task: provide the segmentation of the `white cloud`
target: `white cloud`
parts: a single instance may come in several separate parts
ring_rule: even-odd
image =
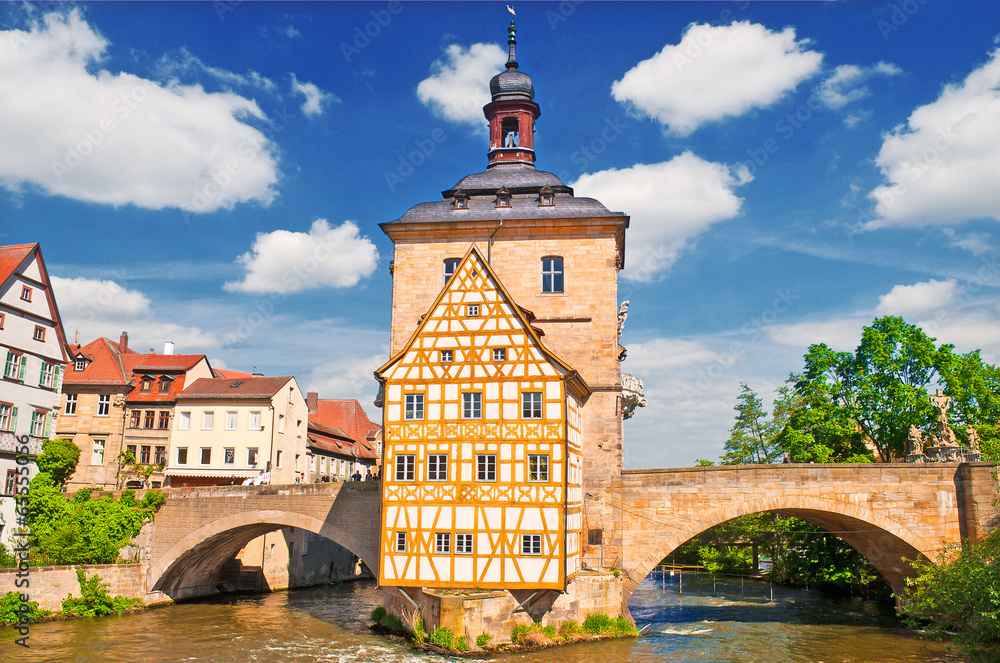
[[[838,351],[853,351],[860,341],[862,327],[872,322],[872,316],[862,317],[836,317],[824,320],[772,325],[765,330],[768,338],[777,345],[801,349],[804,353],[811,344],[823,343]]]
[[[138,291],[125,288],[113,280],[81,278],[66,278],[51,276],[52,286],[68,340],[72,341],[76,332],[80,332],[80,342],[84,344],[102,336],[117,340],[123,330],[129,333],[130,347],[142,351],[149,347],[161,348],[164,341],[174,341],[178,353],[201,353],[210,348],[219,348],[223,343],[218,335],[197,327],[187,326],[160,319],[152,308],[150,299]]]
[[[1000,220],[1000,187],[996,187],[996,173],[1000,171],[1000,78],[1000,49],[996,49],[983,66],[973,71],[962,83],[947,85],[937,100],[914,110],[905,124],[898,126],[886,135],[876,161],[886,182],[872,191],[868,196],[876,201],[875,211],[879,218],[867,224],[868,229],[891,225],[912,226],[932,224],[949,225],[966,220],[987,218]]]
[[[379,256],[376,246],[366,237],[360,236],[358,226],[347,220],[339,226],[331,227],[326,219],[317,219],[307,233],[282,230],[257,234],[251,250],[236,259],[248,272],[240,282],[227,282],[223,287],[228,291],[239,291],[251,293],[274,293],[285,294],[318,287],[349,287],[357,284],[359,280],[372,274],[377,266]]]
[[[446,49],[446,60],[436,60],[432,65],[432,75],[419,83],[417,89],[417,96],[422,103],[430,108],[435,115],[451,122],[469,124],[481,129],[487,125],[481,108],[491,101],[488,84],[489,80],[503,68],[507,55],[501,48],[494,44],[477,43],[465,49],[454,43]]]
[[[901,74],[902,70],[894,64],[881,62],[871,67],[860,67],[856,65],[840,65],[834,70],[833,74],[822,82],[817,91],[817,95],[820,101],[830,108],[839,109],[857,100],[870,96],[871,92],[869,88],[862,83],[875,76],[893,76]]]
[[[612,169],[584,175],[572,184],[578,194],[598,199],[611,210],[627,210],[631,218],[626,250],[626,268],[622,276],[636,281],[649,282],[675,262],[681,252],[700,233],[714,223],[735,217],[739,212],[743,200],[733,193],[734,188],[749,181],[752,177],[744,170],[738,170],[726,165],[706,161],[687,150],[669,161],[655,164],[639,164],[626,169]]]
[[[890,292],[879,297],[879,303],[875,310],[876,316],[891,315],[899,316],[907,319],[945,307],[953,300],[958,290],[957,282],[954,278],[943,281],[932,280],[910,285],[895,285]]]
[[[230,92],[208,93],[199,85],[159,84],[125,72],[95,71],[108,44],[74,9],[61,14],[51,13],[28,30],[0,31],[0,42],[10,46],[0,51],[0,146],[0,185],[13,191],[29,186],[72,199],[118,206],[130,204],[149,209],[177,208],[194,213],[233,208],[238,203],[254,202],[267,205],[274,199],[279,175],[272,142],[246,122],[246,118],[266,119],[256,102]]]
[[[292,91],[296,93],[304,96],[305,100],[301,107],[301,109],[306,116],[312,117],[323,114],[323,106],[333,102],[338,102],[341,100],[335,95],[324,92],[318,88],[315,84],[307,82],[303,83],[298,81],[294,73],[291,76]]]
[[[346,356],[337,358],[316,366],[303,383],[305,389],[319,393],[321,398],[356,398],[371,418],[377,422],[379,418],[373,404],[378,391],[378,385],[373,372],[388,360],[388,347],[384,352],[366,357]]]
[[[245,74],[240,74],[208,65],[184,47],[179,50],[179,55],[173,56],[164,55],[156,64],[154,71],[160,77],[177,79],[182,76],[195,76],[199,74],[206,74],[216,79],[227,86],[251,87],[267,91],[275,91],[277,87],[273,81],[252,70]]]
[[[696,364],[703,364],[717,361],[718,356],[705,342],[670,338],[657,338],[643,343],[630,343],[627,348],[629,370],[635,370],[644,375],[673,371]]]
[[[690,24],[677,45],[668,44],[656,55],[639,63],[612,85],[612,95],[617,101],[630,104],[638,113],[655,119],[675,133],[686,136],[705,123],[743,114],[754,108],[769,106],[819,70],[823,55],[809,49],[807,41],[797,41],[794,29],[790,27],[776,33],[761,25],[744,21],[725,26],[711,26],[707,24]]]

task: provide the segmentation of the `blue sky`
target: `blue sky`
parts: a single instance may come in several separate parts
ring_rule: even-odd
[[[721,453],[741,380],[768,397],[800,363],[810,342],[853,350],[863,326],[881,314],[898,314],[963,352],[981,347],[988,361],[1000,362],[1000,277],[997,256],[1000,203],[1000,10],[993,1],[517,3],[518,57],[542,109],[535,140],[537,166],[632,218],[619,297],[632,301],[622,341],[629,350],[623,369],[644,379],[649,405],[625,425],[627,467],[684,466]],[[391,244],[378,227],[485,167],[487,83],[506,59],[507,3],[208,3],[4,3],[0,12],[0,243],[41,242],[69,337],[85,342],[129,330],[132,347],[145,350],[173,340],[179,352],[205,352],[217,367],[295,375],[302,387],[328,397],[357,397],[369,408],[376,389],[371,373],[388,355]]]

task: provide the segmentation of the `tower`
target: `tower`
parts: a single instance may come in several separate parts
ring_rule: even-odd
[[[409,499],[419,506],[423,492],[390,481],[390,453],[413,458],[401,461],[400,476],[418,483],[438,474],[445,441],[462,457],[457,465],[449,455],[447,481],[456,481],[455,490],[471,496],[479,475],[478,429],[503,431],[498,442],[513,445],[511,473],[530,483],[529,455],[547,454],[553,473],[560,458],[562,527],[552,540],[562,539],[565,572],[555,581],[551,577],[521,586],[567,590],[578,570],[612,568],[621,557],[610,490],[622,471],[622,376],[619,365],[617,277],[624,264],[624,240],[629,217],[590,198],[580,197],[554,174],[535,169],[534,124],[541,115],[530,76],[520,71],[515,55],[515,28],[511,23],[507,68],[490,80],[491,102],[483,108],[491,134],[486,170],[463,177],[436,201],[417,204],[396,220],[380,225],[394,243],[390,361],[376,373],[383,385],[385,437],[385,482],[383,490],[383,564],[397,549],[406,550],[398,508]],[[526,428],[529,405],[523,394],[541,392],[561,433],[548,432],[543,452]],[[518,382],[517,387],[498,385],[493,410],[482,409],[483,427],[465,426],[465,397],[489,400],[490,381]],[[530,386],[491,352],[501,342],[545,385]],[[429,531],[421,531],[428,566],[435,563]],[[460,356],[465,365],[444,371],[441,363],[458,363]],[[478,578],[473,587],[503,587]],[[513,494],[527,495],[522,486],[512,485]],[[407,583],[383,576],[383,584]],[[435,417],[442,421],[435,429],[427,419]],[[393,520],[385,517],[394,502]],[[457,586],[432,582],[422,586]],[[409,586],[422,585],[415,576]],[[489,321],[477,321],[488,311]]]

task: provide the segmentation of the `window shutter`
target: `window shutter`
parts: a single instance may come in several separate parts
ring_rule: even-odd
[[[54,369],[54,376],[53,387],[57,393],[61,392],[61,379],[63,368],[62,366],[56,365]]]
[[[38,381],[38,386],[42,386],[46,363],[47,362],[43,361],[41,363]]]
[[[51,413],[47,413],[46,415],[45,439],[51,439],[51,436],[54,418]]]
[[[18,409],[16,406],[12,406],[11,411],[10,427],[10,431],[16,434],[16,429]]]
[[[11,353],[9,350],[6,355],[4,373],[3,375],[6,376],[10,373],[11,357]]]
[[[25,370],[26,361],[24,355],[21,356],[20,369],[18,379],[23,382]]]

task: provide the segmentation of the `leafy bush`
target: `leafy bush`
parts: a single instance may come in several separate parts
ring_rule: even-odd
[[[8,551],[6,547],[2,544],[0,544],[0,568],[13,568],[18,566],[18,561],[15,555]]]
[[[22,611],[22,604],[19,593],[14,591],[10,591],[0,598],[0,622],[4,622],[15,623],[19,622]],[[32,601],[27,604],[28,608],[26,614],[30,620],[35,620],[50,614],[52,611],[39,609],[37,602]]]
[[[516,624],[513,629],[511,635],[511,641],[516,644],[520,644],[529,631],[531,627],[525,624]]]
[[[624,616],[620,616],[614,619],[611,631],[612,635],[619,638],[624,637],[637,636],[638,632],[630,620]]]
[[[62,610],[64,614],[87,617],[104,616],[114,614],[120,614],[126,610],[144,606],[142,599],[131,599],[119,596],[112,597],[107,593],[108,585],[101,582],[100,576],[95,574],[88,580],[84,572],[78,568],[76,572],[80,586],[81,597],[77,598],[69,596],[62,602]]]
[[[583,629],[588,633],[596,635],[608,633],[612,630],[614,622],[608,615],[601,613],[592,613],[587,616],[583,624]]]
[[[387,612],[383,606],[378,606],[372,610],[370,617],[371,620],[377,624],[381,624],[387,615]]]
[[[64,486],[75,471],[80,456],[81,450],[71,439],[52,439],[43,441],[42,452],[37,458],[36,462],[39,472],[48,474],[58,487]]]
[[[445,627],[437,627],[429,639],[431,643],[450,650],[454,648],[454,634],[451,628]]]
[[[470,647],[468,637],[463,635],[456,640],[455,645],[455,649],[460,652],[465,652],[469,651]]]
[[[492,636],[487,633],[481,633],[476,639],[476,644],[480,649],[484,649],[489,646],[490,641],[492,640]]]

